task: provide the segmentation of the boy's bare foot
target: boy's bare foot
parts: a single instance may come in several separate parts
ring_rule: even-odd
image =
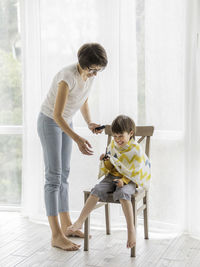
[[[75,237],[84,238],[84,233],[82,231],[78,230],[74,232],[74,231],[68,229],[64,232],[65,234],[65,236],[70,237]],[[89,238],[91,238],[91,235],[89,235]]]
[[[81,229],[82,228],[82,224],[77,221],[76,222],[68,227],[67,226],[67,231],[71,230],[69,231],[73,232],[77,232],[76,231]]]
[[[79,230],[75,231],[75,232],[69,229],[68,228],[65,232],[65,235],[68,237],[78,237],[83,238],[84,237],[84,233],[83,232]]]
[[[62,225],[61,229],[62,229],[63,234],[67,237],[75,237],[84,238],[84,234],[80,229],[82,228],[82,224],[81,224],[77,222],[74,222],[76,223],[66,226],[68,225]],[[89,238],[91,238],[91,235],[89,235]]]
[[[63,235],[59,235],[56,237],[52,237],[51,244],[54,248],[55,247],[68,251],[74,251],[79,249],[80,247],[80,245],[76,244],[71,241],[66,237]]]
[[[127,244],[127,248],[133,248],[136,244],[136,238],[135,229],[131,230],[128,230],[128,237]]]

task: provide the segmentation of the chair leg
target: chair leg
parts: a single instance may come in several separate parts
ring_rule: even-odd
[[[145,197],[143,199],[143,204],[147,205],[145,206],[147,207],[143,210],[144,222],[144,233],[145,239],[149,239],[148,234],[148,193],[149,192],[145,191]]]
[[[135,233],[137,230],[137,201],[134,200],[136,199],[132,199],[133,213],[134,219]],[[131,257],[136,257],[136,245],[132,248],[131,249]]]
[[[88,216],[84,223],[84,251],[88,251],[89,249],[89,234],[90,226],[89,228],[90,222],[90,215],[88,215]],[[86,203],[87,199],[89,196],[89,194],[88,193],[84,193],[84,203]]]
[[[105,210],[106,224],[106,234],[109,235],[110,235],[110,207],[109,203],[106,203],[105,206]]]

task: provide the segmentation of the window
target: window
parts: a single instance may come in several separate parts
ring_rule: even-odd
[[[21,193],[21,177],[22,149],[22,105],[21,66],[21,49],[20,34],[19,11],[19,0],[0,0],[0,74],[0,121],[0,195],[0,205],[20,205]]]

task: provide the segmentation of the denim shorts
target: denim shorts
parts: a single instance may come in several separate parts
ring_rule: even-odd
[[[98,184],[96,184],[94,188],[93,187],[90,194],[93,195],[95,195],[101,199],[101,200],[106,202],[108,197],[109,192],[110,193],[113,193],[113,200],[116,201],[122,199],[129,200],[130,202],[131,198],[131,195],[135,193],[136,189],[136,184],[132,182],[132,181],[127,184],[124,184],[124,186],[120,188],[115,185],[112,181],[114,180],[112,179],[119,179],[119,177],[114,176],[110,174],[109,174]]]

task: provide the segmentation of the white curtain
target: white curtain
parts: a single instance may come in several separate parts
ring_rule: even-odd
[[[185,88],[184,82],[185,68],[184,63],[186,50],[185,46],[186,16],[186,10],[185,1],[179,0],[162,0],[158,1],[154,0],[146,1],[145,20],[145,73],[146,77],[145,82],[146,98],[146,123],[155,125],[156,132],[151,144],[152,148],[152,164],[153,172],[150,199],[151,206],[150,211],[150,218],[157,227],[169,229],[175,232],[183,231],[185,229],[186,195],[185,154],[185,107]]]
[[[175,232],[187,231],[196,236],[200,235],[200,216],[194,208],[199,204],[198,183],[199,172],[198,168],[199,152],[197,146],[199,131],[197,126],[199,121],[198,90],[199,79],[196,71],[199,66],[196,60],[197,47],[195,48],[195,38],[197,30],[197,18],[200,14],[197,8],[197,0],[190,1],[186,0],[151,0],[145,1],[145,92],[142,105],[138,105],[137,68],[135,1],[129,0],[84,0],[61,0],[56,2],[52,0],[37,0],[33,1],[22,1],[22,23],[24,27],[24,134],[23,191],[22,206],[22,213],[34,220],[40,221],[46,221],[43,196],[44,177],[42,152],[36,129],[36,121],[40,106],[49,88],[52,78],[59,69],[76,61],[76,53],[81,44],[88,42],[99,42],[107,49],[109,64],[105,71],[99,74],[94,83],[89,101],[93,120],[102,124],[111,123],[112,119],[120,113],[124,113],[134,118],[137,124],[138,118],[138,108],[142,106],[143,121],[148,125],[154,125],[156,130],[151,144],[152,182],[150,192],[150,226]],[[104,152],[106,141],[104,136],[93,136],[87,128],[79,112],[74,119],[75,130],[92,143],[95,153],[93,157],[82,156],[74,143],[71,162],[70,185],[70,206],[71,214],[73,221],[78,215],[83,205],[83,190],[92,187],[97,181],[98,166],[100,153]],[[125,227],[125,222],[120,205],[112,205],[111,213],[112,227]],[[91,222],[93,226],[102,226],[104,221],[103,209],[98,209],[91,215]]]
[[[146,91],[146,124],[153,123],[156,129],[152,144],[152,156],[153,176],[150,197],[150,218],[153,226],[175,232],[184,232],[189,233],[195,237],[200,237],[200,215],[196,208],[200,206],[199,187],[199,178],[200,174],[198,166],[200,157],[199,146],[199,136],[200,130],[199,125],[200,119],[199,98],[199,46],[198,42],[200,8],[198,0],[176,0],[162,1],[151,0],[146,2],[145,25],[145,65],[146,69],[145,73],[146,77],[145,81]]]
[[[188,120],[186,127],[186,146],[187,174],[187,206],[186,223],[188,232],[194,237],[198,237],[200,240],[200,214],[199,210],[200,202],[200,196],[199,192],[200,184],[200,170],[199,166],[200,158],[200,107],[199,103],[200,95],[199,87],[200,88],[200,19],[200,2],[197,0],[188,1],[187,2],[188,15],[187,13],[187,31],[186,38],[187,50],[188,54],[186,58],[186,66],[185,75],[187,97],[186,106],[186,117]]]

